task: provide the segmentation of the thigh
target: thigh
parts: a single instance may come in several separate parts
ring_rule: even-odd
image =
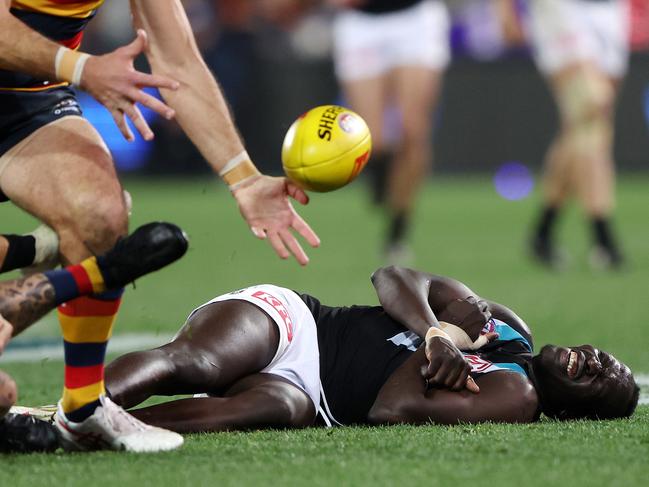
[[[136,417],[146,423],[183,433],[209,432],[233,430],[244,430],[266,428],[298,428],[312,425],[315,418],[315,407],[306,393],[283,378],[267,374],[255,374],[242,379],[230,389],[227,397],[207,397],[183,399],[140,409],[129,411]]]
[[[71,261],[79,260],[90,253],[99,253],[112,246],[114,242],[103,242],[106,238],[102,233],[110,223],[109,233],[124,233],[126,229],[126,211],[121,189],[109,151],[95,129],[84,118],[73,116],[60,119],[40,128],[4,154],[5,165],[0,178],[0,186],[5,194],[17,205],[54,228],[59,234],[61,241],[61,253]]]
[[[385,143],[383,133],[384,114],[387,104],[389,94],[388,89],[388,74],[382,74],[370,78],[342,81],[342,86],[346,100],[350,107],[360,115],[365,120],[372,135],[373,151],[380,152],[384,147]]]
[[[202,391],[221,390],[243,376],[262,370],[271,362],[277,351],[279,343],[278,325],[263,311],[251,303],[237,300],[230,300],[212,303],[202,307],[192,314],[171,343],[162,347],[174,361],[176,370],[181,373],[183,368],[203,378],[207,387]]]
[[[402,66],[394,69],[391,73],[391,81],[394,88],[395,102],[401,115],[404,136],[409,139],[430,139],[432,136],[431,132],[433,113],[440,93],[442,80],[442,72],[420,66]]]

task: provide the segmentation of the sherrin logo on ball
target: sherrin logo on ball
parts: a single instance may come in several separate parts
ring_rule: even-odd
[[[357,177],[369,159],[371,148],[371,135],[366,123],[359,115],[344,107],[333,105],[326,105],[313,108],[298,118],[287,131],[282,148],[282,164],[287,177],[304,189],[319,192],[331,191],[347,184]]]

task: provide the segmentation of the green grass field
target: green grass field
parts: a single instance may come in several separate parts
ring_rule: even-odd
[[[649,473],[649,406],[641,406],[630,421],[560,423],[549,421],[527,426],[495,425],[444,427],[347,428],[334,430],[274,431],[189,436],[183,450],[166,454],[143,456],[112,453],[0,456],[0,486],[44,485],[372,485],[451,485],[459,481],[492,485],[554,485],[561,482],[609,486],[644,485]],[[427,187],[418,208],[413,243],[416,256],[415,267],[461,279],[482,295],[511,306],[532,326],[537,346],[550,342],[568,345],[592,343],[615,354],[639,374],[649,374],[649,329],[646,325],[649,290],[649,263],[647,219],[649,177],[621,178],[616,223],[628,256],[629,269],[615,274],[591,271],[586,262],[590,232],[578,209],[570,209],[562,220],[559,237],[572,258],[569,270],[556,275],[529,262],[525,245],[539,196],[512,203],[498,197],[487,178],[438,179]],[[307,268],[277,259],[268,245],[253,238],[237,213],[233,199],[210,177],[202,181],[125,182],[135,201],[131,227],[159,218],[180,224],[191,237],[191,250],[183,260],[140,282],[126,293],[116,332],[158,334],[161,343],[175,331],[193,307],[222,292],[254,283],[270,282],[317,295],[326,304],[377,303],[368,276],[381,264],[382,216],[368,204],[361,183],[328,195],[314,195],[310,206],[300,210],[323,239],[322,247],[309,252],[312,261]],[[25,364],[0,359],[0,366],[18,380],[22,404],[52,403],[59,397],[62,378],[62,362],[50,359]],[[29,231],[35,223],[9,204],[0,205],[3,232]],[[23,341],[58,336],[54,318],[49,317],[29,331]]]

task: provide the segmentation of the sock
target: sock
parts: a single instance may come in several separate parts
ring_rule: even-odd
[[[387,183],[389,170],[389,166],[391,159],[391,154],[388,152],[376,152],[371,155],[371,160],[366,169],[370,178],[370,184],[373,203],[379,205],[385,202],[387,195]]]
[[[79,422],[90,416],[99,404],[98,397],[104,393],[104,363],[106,347],[121,300],[122,289],[106,292],[104,281],[101,270],[102,258],[91,257],[76,265],[59,270],[46,272],[46,276],[54,288],[56,304],[59,304],[59,319],[64,341],[65,363],[65,383],[61,404],[63,410],[69,420]]]
[[[550,240],[551,238],[552,231],[558,215],[558,208],[549,206],[546,206],[542,211],[539,221],[537,225],[536,237],[538,240],[546,242]]]
[[[45,272],[44,274],[48,279],[54,288],[55,294],[55,301],[57,305],[61,304],[81,296],[85,296],[105,292],[106,288],[101,270],[102,257],[90,257],[79,264],[67,267],[63,269]]]
[[[1,235],[7,240],[8,244],[6,255],[0,269],[0,273],[29,266],[34,262],[35,254],[35,238],[31,235]]]
[[[112,332],[112,328],[121,300],[122,289],[88,297],[80,297],[59,306],[59,319],[64,341],[65,363],[65,379],[61,406],[67,418],[71,421],[80,422],[91,415],[99,404],[99,396],[105,393],[104,382],[104,363],[107,344]]]
[[[595,243],[602,247],[610,253],[610,256],[614,263],[621,263],[622,257],[614,238],[612,232],[608,219],[600,217],[596,217],[592,219],[592,224]]]
[[[408,229],[409,225],[409,218],[408,214],[404,211],[398,211],[392,218],[388,231],[388,244],[394,244],[399,242],[404,239]]]

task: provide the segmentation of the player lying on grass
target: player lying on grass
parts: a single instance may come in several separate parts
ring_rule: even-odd
[[[589,345],[571,348],[546,346],[534,357],[530,329],[516,314],[504,306],[481,298],[464,284],[453,279],[390,266],[376,271],[372,279],[382,306],[327,307],[312,297],[271,285],[254,286],[217,297],[193,311],[172,342],[152,350],[125,354],[106,367],[107,392],[117,404],[130,409],[153,395],[200,394],[206,396],[183,399],[129,411],[143,422],[181,432],[213,431],[273,427],[303,427],[315,424],[411,423],[415,424],[495,421],[521,423],[536,421],[542,412],[553,418],[614,418],[632,415],[640,392],[629,369],[612,356]],[[465,335],[464,353],[440,331],[443,322],[454,323]],[[484,343],[478,350],[469,350],[482,334]]]
[[[174,225],[166,223],[152,223],[140,227],[128,237],[121,240],[104,255],[87,259],[79,265],[0,283],[0,354],[12,336],[18,334],[55,307],[76,298],[120,288],[140,277],[168,265],[182,256],[188,247],[183,231]],[[98,448],[125,449],[131,451],[155,451],[176,448],[182,444],[182,438],[177,434],[147,426],[135,420],[104,396],[100,396],[100,404],[89,418],[79,423],[71,423],[59,406],[55,424],[64,446],[70,449],[94,449]],[[75,389],[92,387],[94,369],[101,366],[107,343],[93,339],[92,330],[79,326],[66,349],[66,355],[75,370],[66,372],[65,388]],[[46,423],[35,422],[28,417],[9,415],[0,420],[0,451],[33,451],[54,449],[59,445],[56,436]],[[16,401],[17,387],[8,375],[0,371],[0,418]],[[91,345],[102,349],[100,365],[95,364],[89,354],[78,353],[80,344]],[[83,299],[76,301],[77,305],[83,306]],[[69,304],[62,307],[64,311]]]

